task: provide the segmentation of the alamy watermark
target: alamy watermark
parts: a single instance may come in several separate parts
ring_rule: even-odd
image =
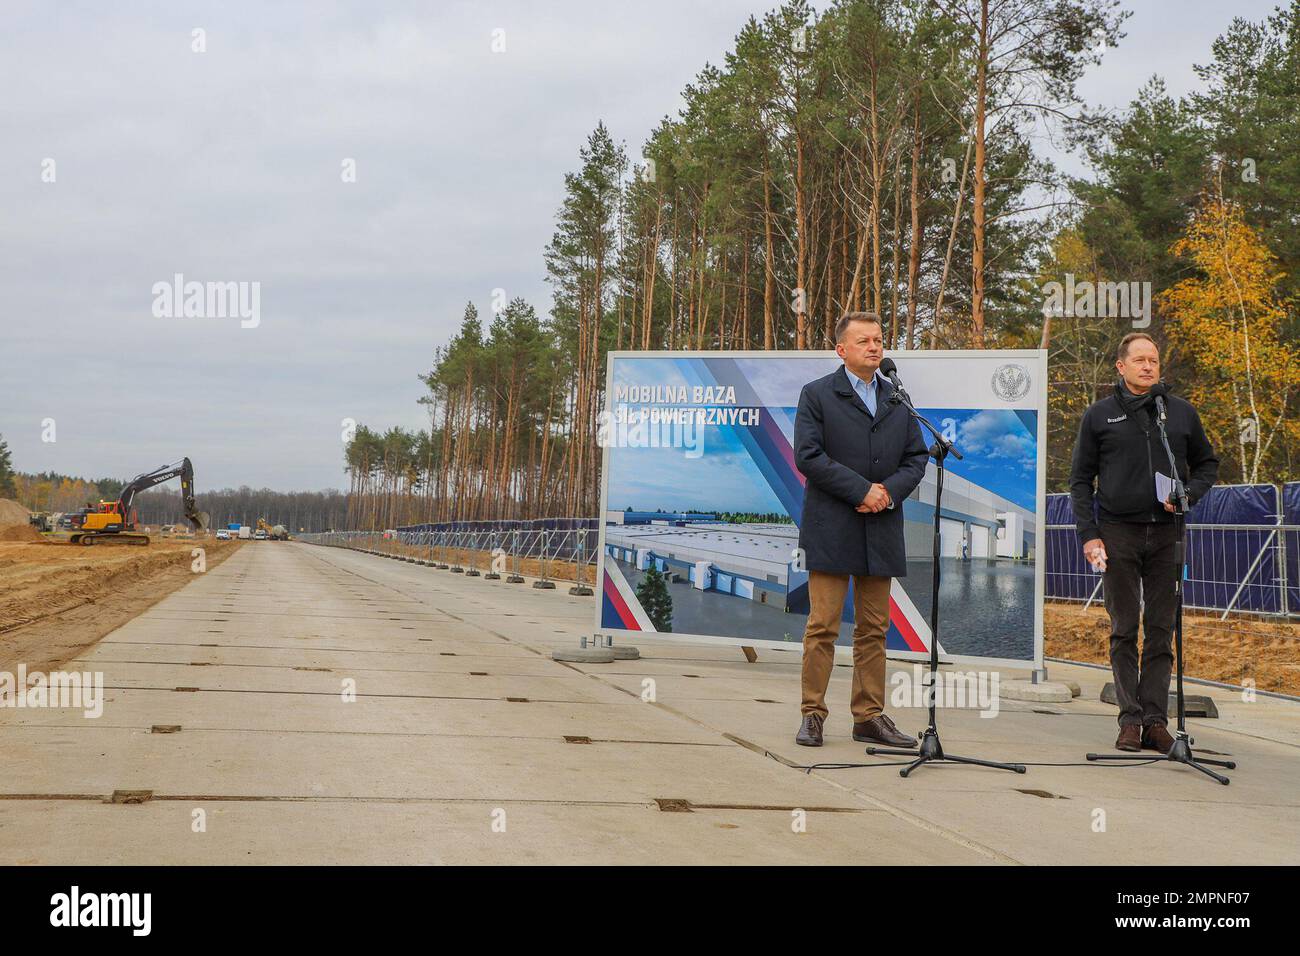
[[[1043,308],[1046,314],[1084,318],[1125,318],[1131,320],[1133,329],[1147,328],[1151,323],[1152,289],[1150,282],[1077,282],[1073,274],[1065,273],[1065,284],[1053,281],[1044,284],[1042,290],[1045,296]]]
[[[134,936],[149,936],[151,931],[151,910],[152,894],[147,892],[98,893],[81,891],[78,885],[72,885],[68,893],[57,893],[50,897],[51,910],[49,920],[51,926],[59,928],[94,927],[113,927],[130,928]]]
[[[998,671],[935,672],[933,686],[927,680],[928,670],[917,663],[910,672],[900,670],[891,676],[891,704],[895,707],[929,708],[932,697],[935,706],[946,708],[979,709],[981,718],[997,717],[1000,709],[1000,675]]]
[[[176,273],[170,282],[162,281],[154,283],[151,290],[153,295],[152,314],[158,318],[239,318],[241,328],[257,328],[260,324],[260,281],[186,281],[183,273]]]
[[[48,673],[27,670],[27,665],[19,664],[17,672],[0,671],[0,708],[27,708],[82,709],[84,717],[92,719],[100,717],[103,711],[103,672],[72,672],[56,671]]]
[[[753,428],[761,426],[761,407],[738,405],[735,385],[687,385],[653,384],[629,385],[619,383],[612,388],[611,408],[599,412],[597,418],[597,442],[601,448],[685,448],[687,458],[699,458],[703,454],[705,428],[712,427]]]
[[[702,418],[695,413],[702,409],[650,407],[632,410],[621,404],[613,410],[601,410],[597,416],[597,445],[602,448],[679,448],[685,450],[685,457],[698,459],[703,456],[705,426]]]

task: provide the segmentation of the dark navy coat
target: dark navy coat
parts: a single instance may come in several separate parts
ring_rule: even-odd
[[[894,386],[877,376],[877,414],[873,418],[841,365],[835,372],[805,385],[801,391],[794,429],[795,466],[807,478],[799,537],[808,570],[899,577],[906,575],[903,503],[924,477],[929,452],[919,426],[903,406],[888,403]],[[895,506],[873,514],[854,510],[875,482],[885,485]]]

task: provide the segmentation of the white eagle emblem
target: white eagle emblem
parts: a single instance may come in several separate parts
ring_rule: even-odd
[[[1031,386],[1031,375],[1025,366],[1014,364],[1008,364],[998,367],[992,378],[992,390],[1001,399],[1008,402],[1019,400],[1027,394]]]

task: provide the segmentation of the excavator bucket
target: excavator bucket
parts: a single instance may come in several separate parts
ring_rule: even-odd
[[[197,512],[186,516],[193,524],[196,531],[204,531],[208,530],[210,523],[210,515],[206,512]]]

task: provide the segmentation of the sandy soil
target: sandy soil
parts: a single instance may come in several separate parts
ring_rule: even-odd
[[[26,542],[45,543],[45,539],[37,528],[29,524],[11,524],[0,528],[0,542]]]
[[[29,511],[12,499],[0,499],[0,527],[18,524],[25,525],[29,523]]]
[[[1217,617],[1187,614],[1184,619],[1185,675],[1239,685],[1251,678],[1258,689],[1300,695],[1300,624],[1238,617],[1220,623]],[[1044,617],[1045,651],[1047,656],[1094,663],[1109,664],[1109,620],[1104,608],[1095,606],[1086,610],[1081,605],[1047,602]]]
[[[25,662],[30,669],[51,669],[92,645],[106,634],[193,579],[191,549],[202,545],[209,571],[240,547],[241,542],[219,542],[212,539],[155,538],[148,547],[99,544],[89,548],[48,540],[36,542],[0,542],[0,670],[12,670],[18,662]]]

